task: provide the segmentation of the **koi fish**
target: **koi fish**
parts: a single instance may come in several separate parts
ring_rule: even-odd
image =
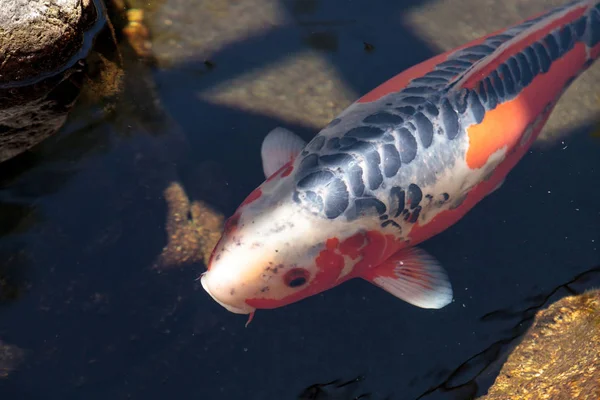
[[[535,141],[565,89],[600,56],[600,1],[586,0],[561,6],[422,62],[393,77],[353,103],[307,143],[285,128],[276,128],[263,139],[261,154],[266,180],[251,193],[227,221],[223,235],[213,251],[207,269],[200,277],[203,288],[215,301],[231,312],[253,316],[256,309],[271,309],[288,305],[336,286],[352,278],[362,278],[410,304],[436,310],[449,304],[453,297],[452,287],[442,264],[417,245],[452,226],[483,199],[501,186],[507,175]]]

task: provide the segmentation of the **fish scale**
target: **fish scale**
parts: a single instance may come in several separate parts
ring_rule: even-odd
[[[424,157],[419,157],[419,148],[426,149],[435,144],[434,126],[437,134],[444,134],[452,141],[464,135],[464,127],[482,122],[486,112],[494,109],[503,103],[512,100],[540,74],[548,72],[553,62],[572,49],[576,42],[582,42],[593,48],[599,41],[599,5],[575,21],[555,29],[539,40],[512,56],[485,77],[480,80],[476,89],[459,89],[455,85],[460,77],[481,60],[493,55],[500,47],[537,23],[570,7],[574,2],[510,28],[503,33],[489,37],[483,43],[470,46],[449,55],[448,60],[440,63],[422,77],[414,79],[403,89],[380,100],[386,104],[377,111],[364,117],[360,125],[347,131],[332,129],[335,125],[318,134],[308,145],[309,152],[301,157],[319,154],[318,160],[334,154],[351,156],[336,158],[337,162],[310,164],[310,168],[300,160],[299,180],[304,175],[315,175],[317,170],[336,171],[325,179],[312,179],[312,192],[336,182],[332,190],[323,190],[327,195],[321,213],[331,219],[344,216],[352,220],[367,209],[377,211],[378,215],[384,215],[388,207],[382,207],[376,192],[387,181],[406,181],[402,175],[402,166],[413,162],[426,164]],[[350,146],[343,147],[338,139],[348,137],[356,139]],[[394,148],[388,144],[383,145],[385,135],[394,137]],[[295,198],[299,201],[316,201],[298,194]],[[361,157],[362,162],[359,172],[353,164]],[[344,118],[336,118],[336,126]],[[351,186],[353,190],[348,191],[346,186]],[[424,164],[418,168],[428,168]],[[360,113],[358,108],[352,112]]]
[[[266,180],[245,199],[227,222],[223,236],[213,251],[207,270],[201,277],[202,286],[214,300],[232,312],[253,315],[256,309],[277,308],[327,290],[353,278],[361,278],[418,307],[441,308],[452,302],[452,288],[444,268],[417,245],[447,229],[468,213],[476,204],[499,188],[509,173],[526,153],[548,119],[558,100],[571,83],[600,56],[600,1],[580,0],[553,9],[508,28],[488,35],[411,67],[364,95],[334,119],[308,143],[283,128],[276,128],[265,137],[261,149]]]

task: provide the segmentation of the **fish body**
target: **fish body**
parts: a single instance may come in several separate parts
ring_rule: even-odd
[[[263,167],[267,179],[247,197],[227,223],[224,234],[214,250],[207,271],[201,277],[202,285],[212,298],[233,313],[253,314],[254,310],[280,307],[321,292],[352,278],[363,278],[411,304],[426,308],[440,308],[452,301],[452,289],[444,269],[434,258],[416,246],[453,225],[485,197],[501,186],[505,178],[534,142],[563,92],[600,54],[600,1],[573,2],[538,15],[506,29],[495,32],[407,69],[359,99],[335,118],[308,143],[283,128],[274,129],[264,140],[262,149]]]

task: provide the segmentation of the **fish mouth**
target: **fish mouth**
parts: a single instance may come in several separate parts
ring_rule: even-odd
[[[229,311],[236,314],[250,314],[255,311],[255,308],[249,306],[242,308],[236,307],[225,303],[218,299],[211,291],[208,287],[205,274],[202,274],[200,281],[203,288],[210,296],[213,300]]]

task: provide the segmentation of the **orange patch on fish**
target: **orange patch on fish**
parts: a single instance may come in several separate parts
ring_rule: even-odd
[[[539,121],[534,129],[528,142],[510,152],[504,160],[495,170],[491,177],[475,186],[467,195],[461,205],[453,209],[448,209],[440,212],[427,223],[422,226],[418,220],[411,230],[409,236],[412,245],[416,245],[442,232],[457,222],[473,207],[488,194],[497,187],[525,154],[531,145],[536,139],[553,109],[549,109]]]
[[[285,177],[290,175],[293,170],[293,161],[290,161],[285,164],[278,170],[270,176],[267,178],[265,182],[269,182],[273,180],[278,177]]]
[[[388,258],[400,248],[402,242],[393,235],[389,234],[385,235],[377,231],[368,231],[360,234],[362,237],[359,241],[358,234],[354,235],[345,240],[340,246],[340,250],[342,254],[347,255],[354,259],[358,249],[361,258],[354,267],[353,275],[360,275],[362,271],[378,266],[384,260]]]
[[[284,165],[285,168],[286,169],[282,172],[281,177],[286,177],[290,175],[293,170],[293,166],[291,161],[289,164]]]
[[[392,235],[384,235],[376,231],[367,231],[367,232],[354,235],[341,242],[336,238],[331,238],[326,241],[324,249],[320,251],[314,261],[319,271],[305,288],[281,299],[255,298],[247,299],[246,304],[259,309],[266,308],[270,309],[284,306],[329,289],[355,276],[365,269],[372,268],[378,265],[396,251],[400,242]],[[344,255],[356,256],[356,246],[360,246],[359,251],[362,258],[356,265],[352,274],[337,280],[345,265]]]
[[[302,299],[324,291],[332,287],[332,282],[335,282],[343,270],[345,262],[343,256],[336,251],[340,241],[336,238],[332,238],[327,240],[325,248],[319,253],[315,259],[315,264],[318,270],[316,275],[304,289],[295,292],[290,295],[280,299],[256,298],[247,299],[245,302],[252,307],[263,309],[270,309],[279,307],[296,302]]]
[[[483,121],[479,124],[468,127],[469,145],[466,156],[467,165],[473,169],[481,168],[485,165],[491,155],[500,149],[507,147],[511,149],[520,139],[525,129],[545,108],[547,99],[552,99],[557,95],[572,76],[572,65],[582,65],[586,59],[586,46],[582,43],[577,43],[572,50],[559,59],[554,61],[548,73],[539,75],[513,100],[500,104],[493,110],[486,112]]]
[[[361,251],[363,247],[366,243],[366,236],[362,233],[358,233],[350,237],[340,244],[339,248],[341,253],[348,256],[353,260],[357,258],[361,255]]]
[[[241,204],[239,207],[241,207],[249,204],[255,201],[262,196],[262,191],[260,187],[258,187],[249,194],[246,198]]]

